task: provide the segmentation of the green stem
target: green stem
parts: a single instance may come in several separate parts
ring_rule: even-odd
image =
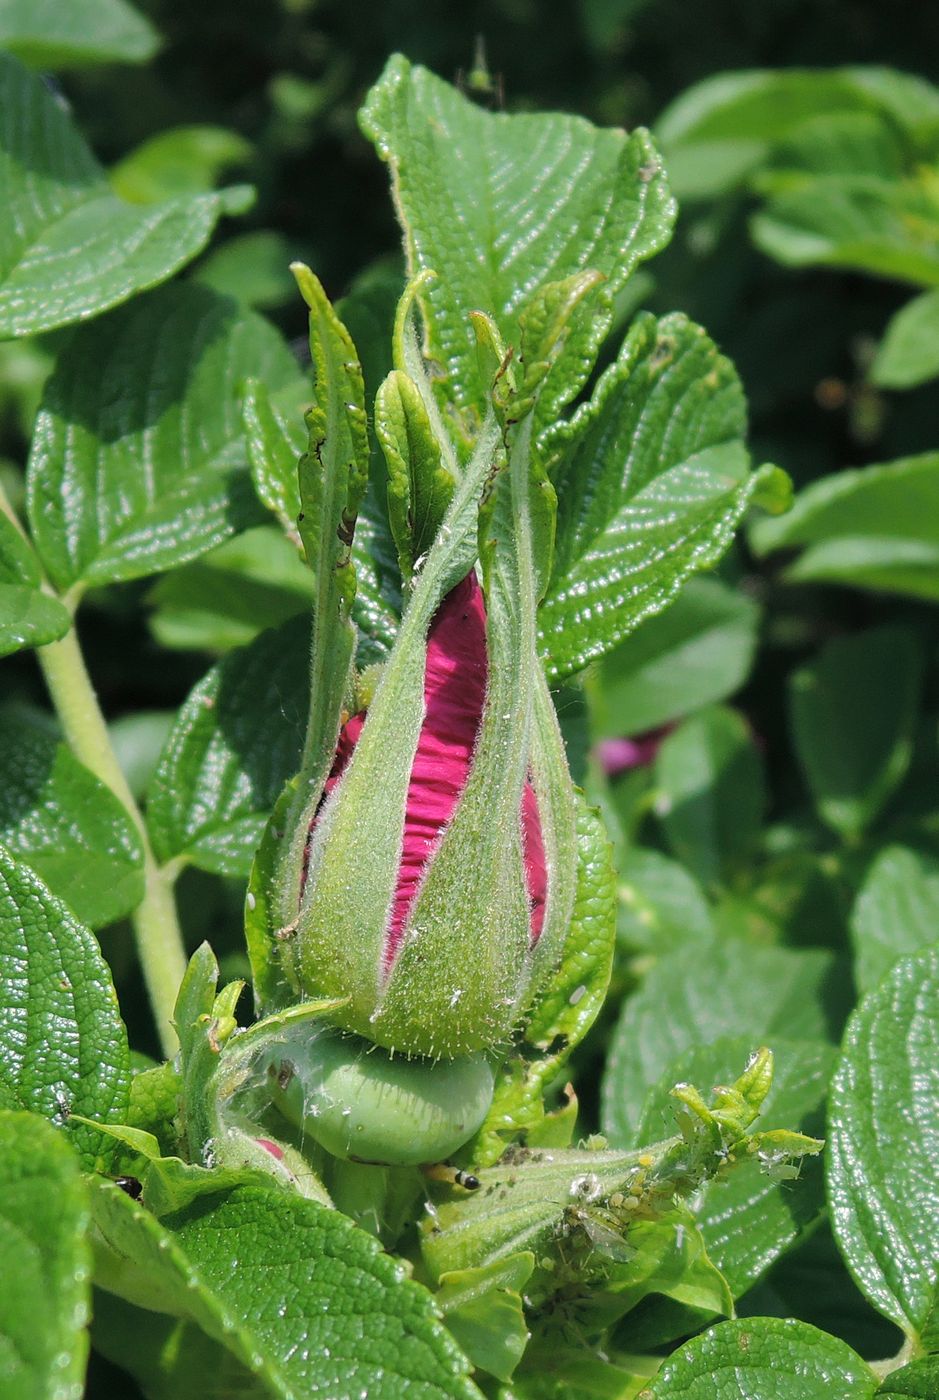
[[[119,764],[88,672],[73,623],[72,629],[59,641],[37,648],[37,657],[66,739],[76,757],[119,798],[138,830],[143,848],[145,890],[143,900],[132,916],[137,949],[162,1049],[169,1059],[179,1047],[172,1020],[177,994],[187,963],[173,892],[174,870],[160,868],[153,854],[143,818]],[[0,511],[28,538],[0,483]],[[42,577],[41,590],[49,596],[60,598],[46,578]],[[73,614],[76,599],[61,599]]]
[[[172,1020],[177,993],[186,969],[186,958],[169,871],[162,871],[154,857],[140,811],[120,768],[74,628],[60,640],[37,649],[37,656],[67,741],[76,757],[117,795],[137,827],[143,845],[145,890],[143,900],[134,912],[132,922],[141,966],[163,1052],[170,1058],[179,1046]]]

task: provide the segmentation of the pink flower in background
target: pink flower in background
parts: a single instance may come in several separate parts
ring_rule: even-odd
[[[598,754],[602,768],[609,777],[651,764],[654,760],[662,742],[675,726],[670,723],[634,736],[602,740],[598,745]]]

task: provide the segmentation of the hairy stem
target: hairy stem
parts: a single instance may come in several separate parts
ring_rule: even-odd
[[[76,757],[116,794],[137,826],[143,846],[145,890],[143,900],[132,916],[137,949],[161,1045],[168,1057],[179,1047],[171,1020],[178,990],[186,968],[186,959],[170,877],[158,865],[152,851],[142,817],[119,766],[74,627],[63,639],[37,649],[37,656],[66,739]]]

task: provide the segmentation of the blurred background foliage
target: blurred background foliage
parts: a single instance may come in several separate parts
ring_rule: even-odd
[[[186,273],[270,316],[304,358],[305,313],[286,266],[296,256],[314,267],[332,298],[353,297],[354,330],[382,335],[401,280],[400,246],[383,167],[356,127],[357,106],[392,50],[472,85],[476,35],[485,36],[491,103],[578,112],[600,124],[649,125],[658,135],[682,210],[673,244],[620,298],[620,331],[636,309],[688,312],[735,362],[750,402],[754,457],[782,465],[798,490],[791,514],[750,526],[717,574],[692,581],[667,613],[650,621],[557,698],[577,776],[603,806],[618,853],[620,954],[613,997],[579,1064],[583,1114],[625,1145],[633,1128],[617,1119],[648,988],[688,1009],[689,949],[780,945],[790,960],[820,946],[834,959],[816,989],[820,1020],[804,1036],[837,1039],[852,993],[873,985],[895,956],[935,937],[939,860],[939,394],[939,9],[903,0],[892,8],[866,0],[716,0],[703,7],[672,0],[496,0],[456,7],[433,0],[392,0],[364,7],[327,0],[140,0],[138,24],[110,56],[106,43],[54,51],[18,0],[0,6],[0,39],[48,75],[126,200],[142,202],[239,181],[257,191],[249,212],[226,220],[210,248]],[[142,791],[175,711],[210,660],[309,607],[307,575],[278,531],[261,526],[165,578],[99,590],[85,610],[82,640],[133,784]],[[829,1299],[825,1324],[870,1355],[892,1350],[888,1331],[860,1301],[822,1228],[761,1283],[748,1310],[792,1312],[808,1287]],[[16,498],[41,386],[63,333],[0,345],[0,467]],[[667,1079],[678,1053],[718,1035],[804,1034],[767,1013],[783,972],[774,961],[749,963],[744,994],[654,1053],[644,1073]],[[179,904],[193,931],[239,963],[242,882],[192,869],[182,875]],[[28,655],[8,662],[6,698],[42,703],[39,677]],[[104,934],[132,1018],[135,971],[128,939]],[[630,1348],[683,1334],[694,1321],[658,1312]],[[604,1112],[595,1074],[612,1035]]]

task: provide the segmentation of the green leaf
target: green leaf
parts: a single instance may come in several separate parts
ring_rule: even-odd
[[[840,1338],[868,1358],[893,1356],[903,1340],[896,1327],[875,1311],[857,1289],[831,1233],[829,1222],[825,1220],[805,1236],[773,1268],[768,1277],[749,1294],[743,1307],[750,1316],[765,1313],[781,1317],[799,1316],[803,1311],[806,1298],[812,1299],[811,1315],[815,1326]]]
[[[697,1337],[668,1358],[650,1385],[639,1393],[638,1400],[713,1400],[717,1397],[738,1400],[872,1400],[877,1384],[870,1367],[847,1344],[802,1322],[772,1318],[749,1318],[720,1324]]]
[[[935,1167],[938,1152],[935,1105],[939,1096],[939,949],[935,946],[897,964],[887,978],[865,998],[847,1026],[841,1059],[832,1084],[829,1117],[829,1192],[833,1230],[858,1286],[873,1305],[915,1339],[937,1303],[937,1261],[939,1257],[939,1189]]]
[[[939,213],[929,183],[929,175],[916,172],[905,179],[833,175],[801,181],[797,187],[771,198],[764,211],[753,216],[750,229],[757,246],[786,267],[825,266],[841,267],[929,288],[939,283]]]
[[[610,1043],[609,1057],[602,1086],[603,1130],[614,1145],[633,1145],[648,1092],[682,1054],[726,1035],[728,1026],[750,1041],[750,1047],[773,1043],[775,1037],[815,1041],[828,1039],[827,983],[833,975],[833,956],[819,950],[799,951],[715,940],[676,950],[654,966],[637,992],[626,1002]]]
[[[95,1290],[93,1306],[92,1349],[133,1377],[148,1400],[233,1400],[270,1400],[271,1389],[236,1356],[201,1330],[193,1321],[138,1308],[99,1288]]]
[[[796,751],[820,816],[830,827],[849,840],[857,837],[873,822],[909,765],[918,706],[922,663],[915,635],[901,628],[887,626],[830,641],[815,660],[793,674],[790,680],[790,715]]]
[[[336,1400],[357,1400],[364,1387],[372,1396],[395,1400],[405,1392],[423,1400],[478,1400],[478,1391],[466,1377],[467,1365],[437,1319],[429,1294],[406,1279],[402,1266],[380,1252],[376,1242],[335,1211],[287,1193],[251,1184],[200,1198],[191,1208],[161,1223],[113,1186],[99,1186],[94,1198],[96,1226],[96,1283],[143,1307],[193,1320],[258,1378],[263,1393],[288,1399],[322,1389]],[[161,1369],[174,1367],[172,1350],[158,1359]]]
[[[868,93],[857,79],[865,70],[835,69],[826,71],[790,69],[783,71],[755,70],[717,74],[691,86],[661,114],[657,127],[672,182],[680,198],[695,199],[710,198],[741,183],[754,169],[764,164],[777,143],[797,132],[802,124],[829,114],[876,111],[879,104],[873,93]],[[906,81],[928,91],[927,83],[883,69],[874,71],[901,84]]]
[[[559,499],[553,578],[539,615],[542,647],[550,678],[557,679],[577,670],[618,643],[643,620],[670,602],[689,575],[718,561],[752,496],[768,481],[765,474],[748,475],[749,458],[742,439],[746,428],[745,403],[737,374],[700,327],[678,314],[657,320],[647,313],[634,321],[616,361],[602,375],[589,402],[545,434],[543,449]]]
[[[714,706],[687,720],[663,741],[655,760],[656,811],[673,852],[704,884],[720,883],[749,861],[760,836],[766,799],[763,765],[745,720],[733,710]]]
[[[915,297],[891,318],[870,372],[871,381],[880,388],[901,389],[914,387],[939,375],[939,288]]]
[[[40,569],[33,550],[11,521],[0,511],[0,657],[24,648],[43,645],[64,636],[71,625],[71,618],[66,608],[55,598],[40,592]]]
[[[339,1400],[354,1400],[364,1388],[374,1400],[398,1400],[404,1392],[426,1400],[478,1400],[478,1392],[466,1375],[468,1366],[437,1319],[427,1292],[407,1279],[402,1265],[383,1253],[376,1242],[337,1212],[301,1197],[244,1185],[211,1203],[206,1197],[190,1210],[163,1222],[223,1317],[246,1331],[253,1353],[267,1370],[274,1393],[285,1397],[320,1390]]]
[[[32,534],[52,580],[63,589],[130,579],[174,567],[201,554],[261,518],[248,476],[240,412],[239,385],[247,373],[263,373],[275,389],[295,377],[295,365],[287,347],[268,323],[204,289],[185,284],[163,289],[73,334],[46,388],[31,450],[28,472],[28,502]]]
[[[0,795],[0,841],[32,867],[56,896],[64,900],[81,921],[94,928],[110,923],[134,909],[143,897],[143,854],[138,830],[118,798],[76,759],[43,719],[14,709],[0,710],[0,770],[5,775]]]
[[[788,582],[823,581],[939,600],[939,453],[932,452],[884,464],[843,471],[824,478],[801,491],[790,514],[778,520],[760,520],[753,528],[751,541],[759,554],[800,544],[809,548],[785,571]]]
[[[739,1297],[820,1218],[824,1208],[822,1173],[813,1163],[805,1168],[805,1179],[794,1188],[791,1181],[775,1182],[756,1159],[725,1178],[709,1183],[695,1200],[694,1210],[709,1256],[725,1278],[734,1298]],[[813,1134],[818,1127],[836,1054],[834,1047],[819,1041],[792,1040],[773,1034],[774,1072],[772,1086],[761,1109],[761,1119],[769,1125]],[[752,1037],[733,1036],[692,1047],[672,1062],[646,1098],[636,1141],[653,1141],[674,1129],[674,1102],[669,1093],[675,1083],[685,1081],[705,1086],[732,1081],[756,1044]]]
[[[445,83],[399,56],[393,57],[360,112],[361,125],[390,166],[412,274],[432,269],[437,279],[420,290],[419,299],[428,330],[426,352],[444,371],[437,387],[444,406],[460,420],[464,434],[472,434],[485,413],[489,388],[480,368],[468,313],[481,310],[494,318],[505,344],[519,346],[519,317],[533,295],[547,284],[590,268],[606,276],[604,305],[590,304],[574,315],[565,349],[542,391],[539,422],[550,422],[583,382],[611,321],[609,302],[639,263],[667,244],[675,214],[658,156],[646,131],[599,130],[578,118],[555,114],[511,114],[486,112]]]
[[[0,9],[0,46],[33,68],[58,70],[103,63],[145,63],[159,47],[159,37],[147,19],[123,0],[14,0],[5,0]]]
[[[295,549],[274,526],[263,526],[242,532],[207,555],[160,578],[147,597],[154,610],[150,618],[150,627],[161,646],[191,650],[225,651],[250,643],[261,631],[278,626],[300,613],[310,614],[314,582]]]
[[[511,1394],[521,1400],[634,1400],[654,1367],[646,1358],[629,1358],[623,1363],[605,1347],[603,1357],[575,1342],[566,1342],[552,1331],[543,1339],[536,1339],[530,1346],[520,1370],[513,1378]]]
[[[897,1400],[901,1397],[911,1397],[915,1400],[933,1400],[939,1390],[939,1357],[927,1357],[891,1373],[882,1384],[876,1394],[883,1400]]]
[[[755,651],[760,610],[750,598],[715,579],[691,578],[664,613],[650,618],[602,660],[592,710],[594,734],[600,738],[643,733],[735,693],[747,678]]]
[[[509,1380],[523,1355],[529,1339],[521,1293],[534,1268],[534,1255],[521,1253],[476,1269],[457,1271],[442,1275],[434,1300],[446,1319],[447,1326],[475,1367],[505,1381]]]
[[[251,145],[237,133],[227,128],[203,125],[178,127],[151,137],[121,160],[110,172],[109,181],[116,195],[132,204],[151,204],[177,196],[197,194],[214,189],[223,170],[233,165],[243,165],[251,154]]]
[[[9,56],[0,54],[0,200],[6,212],[5,235],[0,248],[0,338],[16,337],[87,319],[168,278],[203,249],[220,215],[245,208],[244,190],[179,197],[150,207],[132,206],[112,195],[105,174],[56,99],[44,83]]]
[[[0,1112],[0,1253],[6,1262],[0,1287],[0,1371],[7,1400],[28,1400],[45,1395],[60,1400],[79,1400],[84,1391],[84,1376],[88,1347],[86,1327],[90,1316],[90,1251],[87,1239],[89,1212],[87,1193],[75,1155],[59,1134],[34,1114]]]
[[[879,113],[858,111],[819,115],[802,121],[776,146],[763,170],[755,174],[753,182],[758,190],[769,195],[808,186],[811,177],[822,176],[845,177],[874,177],[887,181],[901,181],[905,172],[907,145],[898,129]]]
[[[697,943],[708,939],[713,932],[713,922],[710,908],[699,884],[683,865],[650,848],[626,847],[618,862],[617,903],[617,943],[625,952],[638,950],[660,957],[683,945],[691,953]]]
[[[500,1072],[490,1113],[466,1151],[467,1160],[480,1167],[499,1160],[507,1140],[523,1129],[531,1131],[544,1120],[544,1093],[594,1022],[602,1006],[610,980],[614,947],[614,874],[610,846],[598,814],[578,795],[576,809],[578,852],[577,884],[571,921],[559,967],[548,982],[530,1017],[521,1056],[510,1059]]]
[[[129,1073],[127,1042],[109,971],[92,934],[45,888],[36,875],[0,847],[0,948],[8,971],[0,987],[0,1089],[13,1104],[64,1125],[72,1112],[97,1120],[121,1121],[127,1109]],[[69,1133],[87,1168],[104,1170],[114,1153],[98,1132],[78,1125]]]
[[[278,229],[260,229],[233,237],[212,250],[201,260],[194,274],[196,280],[222,294],[234,297],[248,306],[271,311],[292,302],[297,288],[288,268],[298,255],[296,245]]]
[[[699,1314],[731,1316],[733,1312],[733,1298],[726,1281],[707,1253],[702,1235],[691,1218],[682,1214],[674,1218],[655,1221],[639,1221],[629,1230],[628,1245],[636,1255],[615,1270],[604,1291],[612,1295],[609,1303],[597,1297],[600,1315],[615,1319],[616,1315],[631,1312],[640,1302],[647,1301],[655,1306],[653,1295],[696,1310]]]
[[[869,869],[852,911],[851,930],[855,956],[855,980],[862,995],[876,986],[899,958],[916,952],[935,941],[939,930],[939,860],[902,846],[890,846],[881,851]]]

